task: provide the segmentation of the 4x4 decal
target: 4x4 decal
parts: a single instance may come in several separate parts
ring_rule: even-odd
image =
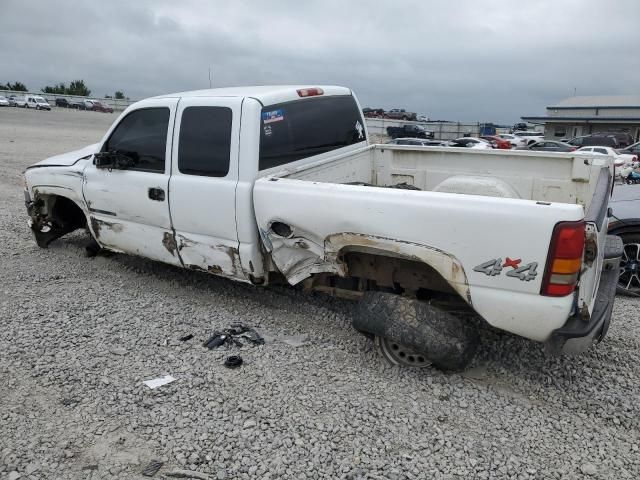
[[[502,258],[492,259],[477,266],[472,270],[491,276],[501,275],[503,268],[511,267],[511,270],[507,271],[506,276],[518,278],[522,281],[528,281],[536,279],[538,262],[533,262],[520,266],[521,259],[512,259],[507,256],[503,264]]]

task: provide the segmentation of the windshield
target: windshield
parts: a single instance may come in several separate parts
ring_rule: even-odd
[[[361,114],[353,95],[316,97],[267,106],[262,109],[260,139],[260,148],[259,169],[263,170],[293,162],[300,159],[317,155],[354,144],[367,141]]]
[[[36,97],[35,100],[38,103],[47,103],[44,99],[40,97]]]

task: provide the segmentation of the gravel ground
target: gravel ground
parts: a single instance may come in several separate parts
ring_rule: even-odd
[[[90,112],[41,112],[0,108],[0,251],[2,279],[0,303],[0,479],[141,479],[141,471],[153,458],[165,462],[154,479],[190,471],[193,478],[226,479],[264,478],[439,479],[468,478],[638,478],[640,474],[638,316],[639,299],[618,298],[610,331],[606,341],[579,358],[549,357],[540,345],[488,330],[481,332],[483,345],[472,368],[462,375],[385,366],[369,340],[350,329],[350,303],[319,296],[310,296],[286,289],[261,289],[124,255],[84,258],[85,233],[80,232],[53,243],[47,251],[37,248],[27,228],[19,172],[37,160],[97,141],[116,116]],[[267,335],[266,345],[208,351],[200,345],[212,331],[238,321],[259,328]],[[141,381],[171,373],[178,380],[151,391]],[[225,356],[240,353],[246,362],[236,371],[224,368]],[[305,341],[295,347],[286,342],[292,334]],[[195,336],[190,342],[176,340],[187,333]]]

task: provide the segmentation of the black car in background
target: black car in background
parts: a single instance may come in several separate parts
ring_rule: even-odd
[[[71,108],[81,110],[86,110],[87,108],[85,104],[84,100],[71,100],[68,104],[67,108]]]
[[[624,250],[620,265],[620,272],[617,289],[618,293],[633,296],[640,296],[640,184],[615,185],[609,204],[612,214],[609,220],[608,233],[620,236],[624,245]]]
[[[56,97],[55,102],[56,107],[69,108],[70,105],[67,99],[63,98],[57,98]]]
[[[577,147],[564,142],[548,140],[536,142],[523,147],[518,147],[517,150],[530,150],[535,151],[558,152],[570,152],[575,151]]]

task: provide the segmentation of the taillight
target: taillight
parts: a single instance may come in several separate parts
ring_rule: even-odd
[[[565,296],[571,294],[575,288],[581,267],[585,241],[585,224],[583,220],[576,222],[558,222],[554,228],[544,276],[541,289],[541,295],[552,296]]]
[[[576,147],[572,147],[569,151],[575,151],[577,148]]]
[[[304,89],[298,89],[297,92],[300,97],[305,97],[323,95],[324,93],[323,89],[319,88],[306,88]]]

